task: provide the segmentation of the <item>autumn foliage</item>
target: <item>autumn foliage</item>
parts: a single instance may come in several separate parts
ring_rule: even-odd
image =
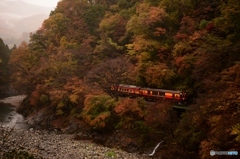
[[[211,0],[194,1],[182,0],[154,0],[136,1],[118,0],[90,1],[62,0],[43,23],[42,27],[30,36],[29,44],[24,42],[15,49],[10,56],[9,65],[11,72],[11,82],[15,89],[28,95],[24,108],[30,108],[36,110],[42,109],[47,110],[51,119],[59,118],[66,119],[72,118],[85,121],[92,128],[113,131],[117,129],[126,129],[138,132],[142,143],[149,140],[149,146],[153,146],[157,141],[164,140],[164,144],[156,155],[165,158],[209,158],[209,150],[233,150],[239,148],[239,95],[240,69],[239,65],[240,57],[239,39],[240,31],[239,23],[240,7],[240,0]],[[172,104],[160,101],[156,103],[146,102],[141,99],[118,98],[118,93],[111,90],[111,86],[115,86],[120,83],[131,84],[140,86],[166,89],[181,90],[187,93],[189,110],[184,113],[171,109]],[[4,60],[1,51],[0,64]],[[0,81],[4,72],[2,67]]]

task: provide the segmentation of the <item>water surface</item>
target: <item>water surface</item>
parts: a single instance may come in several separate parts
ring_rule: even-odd
[[[19,103],[19,99],[21,99],[21,96],[16,96],[12,97],[3,99],[0,100],[0,124],[1,126],[12,127],[23,129],[28,129],[29,127],[28,123],[27,125],[26,123],[23,116],[20,114],[16,112],[16,106],[18,106],[19,105],[15,105],[16,101]],[[14,105],[11,104],[14,103]]]

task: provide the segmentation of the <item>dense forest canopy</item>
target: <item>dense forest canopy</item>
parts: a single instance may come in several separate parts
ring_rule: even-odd
[[[10,73],[9,75],[8,65],[8,62],[10,54],[11,51],[10,51],[9,47],[5,44],[4,43],[2,39],[0,37],[0,97],[4,97],[7,90],[7,89],[9,78]]]
[[[117,126],[129,123],[135,119],[144,125],[146,129],[151,135],[155,129],[156,136],[167,139],[166,148],[162,152],[166,158],[176,158],[180,156],[191,158],[207,158],[211,149],[218,150],[227,150],[239,148],[240,144],[239,110],[240,106],[239,90],[240,84],[240,20],[240,0],[234,0],[180,0],[143,0],[139,1],[133,0],[129,1],[125,0],[62,0],[37,32],[31,35],[29,44],[24,42],[16,49],[12,51],[9,63],[12,75],[11,80],[12,84],[19,92],[28,94],[28,104],[30,110],[48,107],[52,114],[59,116],[71,116],[84,119],[93,127],[102,128],[110,125],[103,121],[111,121],[111,112],[119,113],[122,118],[129,117]],[[155,120],[150,121],[149,115],[144,118],[144,113],[141,101],[134,101],[128,100],[120,104],[105,96],[101,98],[104,92],[114,97],[107,88],[111,83],[116,84],[124,83],[147,87],[181,90],[185,91],[193,101],[191,111],[186,112],[179,124],[172,125],[164,120],[158,124]],[[1,81],[6,68],[1,66],[8,60],[4,53],[9,50],[4,45],[0,44]],[[108,113],[97,112],[91,117],[91,112],[99,103],[94,103],[99,97],[100,103],[106,103],[107,108],[101,108]],[[151,129],[143,122],[156,123]],[[161,134],[160,127],[172,135]],[[164,114],[162,118],[173,118],[173,116]],[[131,102],[132,109],[124,107]],[[148,107],[150,113],[155,111]],[[101,95],[96,97],[92,96],[97,94]],[[155,106],[158,111],[163,111]],[[129,113],[133,115],[128,117]]]

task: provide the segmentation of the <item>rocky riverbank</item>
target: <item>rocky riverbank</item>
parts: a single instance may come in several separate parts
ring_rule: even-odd
[[[2,99],[0,99],[0,102],[10,104],[16,107],[20,106],[20,105],[22,102],[27,96],[25,95],[16,95],[18,96],[13,96]]]
[[[96,144],[88,140],[74,140],[73,135],[65,134],[60,134],[55,131],[48,132],[50,131],[40,130],[42,131],[36,130],[31,129],[29,130],[13,130],[7,138],[6,143],[0,142],[0,146],[3,150],[1,152],[2,154],[7,148],[16,149],[19,151],[26,151],[34,155],[34,158],[45,159],[92,159],[118,158],[121,159],[144,159],[149,158],[146,156],[132,153],[128,153],[124,151],[117,149],[105,147]]]

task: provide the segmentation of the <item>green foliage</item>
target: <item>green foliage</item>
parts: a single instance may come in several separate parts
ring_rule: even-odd
[[[18,151],[14,149],[14,150],[7,152],[3,154],[2,159],[34,159],[34,156],[33,155],[28,153],[29,152],[23,151]]]
[[[93,5],[88,7],[88,8],[84,13],[83,17],[85,21],[89,28],[90,33],[93,34],[96,32],[96,28],[97,29],[101,19],[104,15],[104,6],[97,4],[98,5]]]
[[[176,140],[177,140],[179,145],[182,146],[184,146],[190,153],[191,151],[193,152],[198,150],[199,146],[201,141],[206,137],[203,131],[204,129],[200,130],[202,129],[199,127],[202,121],[196,121],[198,122],[197,124],[195,120],[188,120],[191,118],[189,114],[185,114],[180,122],[177,129],[175,130],[174,135],[176,136]],[[197,118],[199,117],[194,117]],[[189,144],[186,144],[187,143]]]
[[[199,25],[199,28],[202,29],[204,29],[207,25],[209,22],[204,19],[202,20],[201,21]]]
[[[146,112],[145,111],[145,101],[142,99],[140,98],[135,100],[133,99],[124,99],[120,101],[119,102],[114,109],[114,110],[117,114],[117,116],[120,116],[120,121],[116,126],[116,128],[128,128],[133,129],[131,128],[139,129],[140,131],[141,124],[138,123],[141,121],[143,121],[144,116]]]
[[[23,92],[29,93],[34,90],[33,89],[34,86],[38,80],[38,79],[33,78],[35,77],[36,69],[38,63],[36,61],[38,60],[35,54],[30,51],[26,42],[22,42],[19,47],[12,52],[9,63],[11,68],[12,74],[11,78],[16,90]]]
[[[101,95],[97,96],[89,96],[85,99],[83,111],[82,110],[81,116],[89,125],[95,128],[104,128],[108,126],[108,121],[111,116],[111,112],[114,107],[115,107],[116,103],[115,99],[113,99],[109,96],[105,95]]]
[[[49,97],[47,95],[43,94],[42,94],[40,98],[40,100],[43,104],[47,104],[45,103],[49,102]]]
[[[0,39],[0,92],[2,92],[6,91],[6,85],[8,85],[9,81],[9,73],[8,64],[10,53],[10,51],[7,45],[6,46],[1,38]],[[5,94],[0,93],[0,96]]]
[[[240,2],[237,0],[229,0],[226,2],[222,1],[220,5],[221,16],[216,18],[215,21],[217,30],[221,31],[222,34],[225,38],[230,39],[235,41],[236,39],[238,42],[238,37],[240,33],[240,22],[235,18],[240,16]]]
[[[240,25],[237,17],[240,17],[240,2],[236,0],[221,1],[217,0],[207,1],[191,0],[149,0],[139,1],[135,0],[101,1],[73,1],[62,0],[37,32],[31,35],[30,44],[23,43],[13,51],[9,62],[12,73],[12,84],[18,90],[27,92],[29,96],[29,105],[34,106],[48,106],[53,109],[55,114],[82,118],[92,127],[101,129],[108,127],[125,128],[140,132],[153,140],[166,137],[167,144],[165,153],[168,158],[194,158],[198,157],[207,158],[211,149],[231,149],[239,147],[239,98],[235,95],[239,95],[240,71],[238,61],[240,61],[239,46]],[[159,104],[146,108],[143,99],[125,99],[117,102],[109,96],[101,95],[84,97],[91,92],[86,90],[83,80],[93,89],[94,94],[104,92],[117,99],[117,93],[111,90],[111,86],[121,83],[131,84],[130,83],[158,88],[175,89],[185,90],[191,96],[198,97],[205,96],[205,98],[196,101],[195,108],[183,116],[179,124],[168,106]],[[7,66],[9,49],[0,40],[0,84],[6,80]],[[128,64],[130,60],[133,65]]]
[[[167,86],[170,90],[170,86],[173,85],[174,85],[176,77],[176,73],[174,72],[163,63],[153,63],[149,62],[147,63],[143,63],[141,66],[139,71],[141,71],[138,78],[140,80],[138,81],[140,84],[147,85],[152,87],[161,88],[167,88]],[[143,75],[144,79],[139,78]]]
[[[48,18],[48,19],[44,21],[43,26],[45,30],[45,36],[48,36],[48,40],[49,44],[54,44],[52,45],[59,46],[60,44],[60,40],[61,38],[65,33],[67,29],[68,23],[68,19],[61,13],[56,13]]]
[[[115,158],[116,157],[116,153],[112,151],[108,151],[107,153],[106,151],[106,156],[111,158]]]
[[[59,115],[63,115],[64,113],[64,111],[63,110],[66,105],[65,101],[61,100],[57,105],[56,110],[56,114]]]

